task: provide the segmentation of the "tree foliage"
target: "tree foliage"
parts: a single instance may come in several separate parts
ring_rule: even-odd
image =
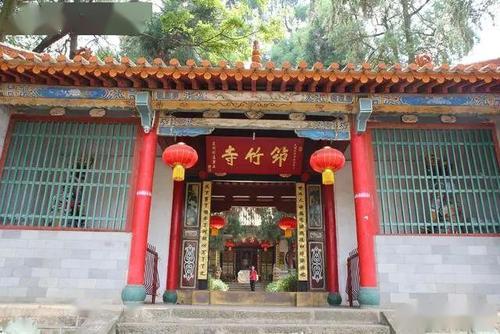
[[[275,19],[264,19],[257,14],[261,4],[257,1],[231,1],[226,4],[221,0],[191,0],[187,1],[165,0],[162,12],[154,16],[144,35],[124,38],[122,42],[122,50],[131,57],[145,56],[151,58],[158,57],[166,59],[175,58],[183,62],[189,59],[201,60],[206,59],[216,62],[222,59],[233,61],[249,58],[252,38],[267,41],[280,36],[280,22]]]
[[[108,44],[103,36],[85,37],[80,35],[78,47],[90,47],[99,55],[127,55],[133,58],[144,56],[150,59],[157,57],[165,59],[177,58],[183,63],[188,59],[200,60],[207,59],[215,63],[223,59],[232,62],[236,60],[250,60],[252,40],[261,41],[263,60],[272,60],[281,65],[285,60],[296,63],[303,59],[310,64],[319,61],[328,64],[332,62],[347,63],[371,62],[402,63],[412,62],[417,53],[430,53],[435,63],[456,61],[468,53],[478,40],[477,34],[484,19],[490,17],[499,4],[496,0],[268,0],[163,0],[161,11],[155,14],[143,35],[122,38],[120,47]],[[0,38],[21,47],[33,49],[38,52],[47,51],[70,53],[75,51],[77,38],[64,32],[51,36],[5,36],[2,32],[2,25],[13,12],[19,1],[0,0]]]
[[[289,35],[289,37],[276,43],[271,52],[273,60],[280,62],[287,60],[295,62],[299,59],[303,59],[310,63],[321,61],[328,64],[333,61],[342,63],[367,61],[373,63],[382,61],[387,63],[412,62],[418,53],[430,53],[436,63],[454,61],[467,54],[477,40],[477,31],[483,18],[488,15],[492,16],[492,10],[497,0],[398,0],[394,1],[378,0],[311,0],[306,24]]]
[[[226,224],[217,236],[210,238],[210,248],[222,250],[224,247],[224,238],[230,236],[233,241],[237,242],[242,240],[243,238],[254,237],[260,241],[266,240],[271,241],[277,240],[283,234],[278,226],[278,220],[286,214],[273,207],[233,207],[228,211],[222,213],[226,219]]]

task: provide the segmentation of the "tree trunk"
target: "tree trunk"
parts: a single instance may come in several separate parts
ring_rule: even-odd
[[[69,55],[70,59],[74,58],[75,57],[78,46],[78,35],[74,34],[70,34],[70,46]]]
[[[3,5],[0,11],[0,42],[3,42],[5,39],[6,33],[5,35],[4,28],[6,23],[16,7],[17,0],[3,0]]]
[[[54,35],[49,35],[44,38],[33,50],[33,52],[41,53],[42,52],[48,47],[62,38],[68,34],[65,32],[61,32],[61,33]]]
[[[415,58],[415,50],[413,37],[411,27],[411,15],[409,12],[409,0],[399,0],[402,6],[403,22],[403,30],[405,37],[406,43],[405,48],[408,59],[408,63],[414,62]]]
[[[309,11],[308,20],[310,24],[314,19],[316,16],[316,7],[317,5],[316,0],[310,0]]]

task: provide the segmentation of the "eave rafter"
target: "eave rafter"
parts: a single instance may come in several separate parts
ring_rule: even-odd
[[[500,66],[494,64],[471,66],[434,66],[430,63],[402,65],[396,64],[389,66],[381,63],[375,66],[365,63],[359,65],[348,64],[342,68],[339,64],[334,63],[327,67],[318,62],[310,66],[302,60],[296,67],[287,62],[278,67],[272,62],[263,63],[253,61],[248,67],[242,62],[236,62],[233,67],[223,61],[213,64],[205,60],[197,63],[193,60],[188,60],[185,65],[174,59],[167,61],[157,58],[150,62],[143,57],[134,61],[127,57],[115,58],[107,57],[103,60],[95,56],[84,57],[79,54],[72,59],[61,56],[54,57],[50,55],[26,52],[6,51],[0,47],[0,79],[5,83],[48,84],[55,82],[60,85],[87,87],[105,86],[110,88],[131,86],[138,89],[162,89],[225,91],[271,91],[359,93],[421,93],[425,94],[442,92],[473,93],[499,93]],[[96,80],[88,80],[90,76]]]

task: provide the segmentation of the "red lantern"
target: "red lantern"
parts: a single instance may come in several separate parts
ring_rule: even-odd
[[[293,231],[296,227],[297,223],[295,218],[291,217],[285,217],[281,218],[278,224],[278,227],[279,225],[280,229],[284,230],[285,234],[285,238],[290,238],[292,235]]]
[[[170,146],[165,149],[162,155],[163,161],[168,165],[173,168],[173,181],[184,181],[185,169],[193,167],[196,163],[198,159],[198,155],[195,149],[188,145],[181,142]]]
[[[339,151],[328,146],[326,146],[314,152],[311,156],[310,160],[310,164],[314,171],[322,173],[322,183],[325,185],[332,185],[334,182],[334,172],[338,171],[344,166],[345,162],[345,158],[342,152]]]
[[[260,245],[262,249],[266,252],[272,245],[269,241],[265,240],[263,241],[262,241]]]
[[[224,217],[216,215],[212,216],[211,216],[210,220],[211,236],[217,236],[220,229],[224,227],[225,223],[225,221]]]
[[[231,240],[227,240],[225,243],[225,247],[227,247],[230,252],[234,246],[235,248],[235,243]]]

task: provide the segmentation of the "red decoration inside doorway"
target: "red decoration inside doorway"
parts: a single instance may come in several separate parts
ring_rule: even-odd
[[[211,236],[217,236],[219,231],[219,230],[223,228],[225,224],[225,218],[221,216],[215,215],[213,216],[211,216],[210,220]]]
[[[292,217],[282,217],[277,225],[285,232],[285,237],[289,239],[292,235],[294,229],[296,229],[297,223],[296,219]]]

